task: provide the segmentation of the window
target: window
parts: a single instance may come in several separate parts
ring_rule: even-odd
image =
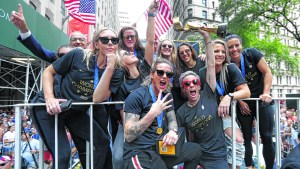
[[[213,0],[212,5],[212,7],[215,8],[215,2]]]
[[[213,13],[212,12],[212,17],[214,21],[215,19],[215,15],[217,14]]]
[[[208,19],[207,18],[207,11],[203,10],[202,13],[202,18]]]
[[[192,4],[193,3],[192,0],[188,0],[188,4]]]
[[[45,13],[45,18],[47,18],[50,22],[50,17],[46,14]]]
[[[63,0],[61,3],[61,13],[64,17],[65,13],[65,6]]]
[[[206,0],[202,0],[202,4],[205,8],[207,5],[207,1]]]
[[[188,9],[188,17],[192,17],[193,15],[193,9]]]
[[[30,1],[29,4],[35,11],[37,7],[36,6],[33,2]]]

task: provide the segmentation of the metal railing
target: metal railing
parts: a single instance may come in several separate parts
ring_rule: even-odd
[[[27,106],[45,106],[45,103],[36,103],[32,104],[26,104],[6,105],[15,107],[15,131],[16,135],[15,140],[15,158],[14,169],[21,169],[21,113],[22,107]],[[274,106],[275,122],[275,129],[276,147],[275,145],[276,153],[276,167],[280,169],[281,163],[281,148],[280,123],[280,100],[297,100],[297,104],[298,110],[300,107],[300,98],[273,98],[274,102],[275,102]],[[236,101],[232,101],[232,109],[231,113],[232,121],[232,157],[233,159],[232,164],[232,168],[235,169],[236,167],[236,133],[234,120],[236,119]],[[93,123],[91,122],[90,125],[90,143],[87,142],[87,151],[86,156],[87,160],[87,164],[86,168],[89,169],[89,168],[94,169],[93,165],[88,164],[94,164],[93,155],[93,139]],[[256,101],[256,134],[255,132],[256,138],[256,148],[258,163],[260,159],[259,148],[259,106],[259,98],[252,98],[243,100],[252,100]],[[89,111],[90,117],[90,122],[93,121],[93,105],[124,104],[124,102],[104,102],[100,103],[86,102],[80,102],[72,103],[72,105],[90,105]],[[56,113],[55,118],[55,168],[58,169],[58,143],[57,130],[58,116]],[[43,160],[39,160],[39,166],[44,166]],[[300,120],[299,113],[298,114],[298,125]],[[44,152],[41,146],[40,148],[40,152]],[[257,166],[260,168],[260,165]]]

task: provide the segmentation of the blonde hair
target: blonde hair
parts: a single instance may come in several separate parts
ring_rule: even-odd
[[[161,41],[158,46],[157,56],[160,57],[167,59],[162,55],[162,51],[161,50],[163,42],[167,41],[171,42],[173,47],[172,48],[172,53],[170,57],[171,60],[169,60],[173,65],[174,67],[176,64],[176,59],[177,61],[176,52],[176,47],[173,41],[169,39],[165,39]]]
[[[113,29],[105,27],[103,28],[102,28],[94,32],[92,40],[92,47],[94,48],[90,49],[85,49],[83,50],[84,54],[84,59],[82,59],[86,61],[87,68],[89,69],[89,61],[91,57],[98,57],[98,50],[100,50],[95,47],[99,37],[99,33],[100,34],[105,31],[108,30],[112,31],[116,36],[117,38],[117,34]],[[117,66],[121,65],[120,64],[120,60],[118,56],[116,67]]]

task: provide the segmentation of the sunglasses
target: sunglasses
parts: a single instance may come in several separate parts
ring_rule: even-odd
[[[136,35],[128,35],[123,37],[127,40],[130,38],[131,39],[135,39],[136,37]]]
[[[174,46],[172,45],[163,44],[162,47],[164,48],[169,47],[167,48],[172,48]]]
[[[67,53],[57,53],[57,56],[60,58],[66,54]]]
[[[172,78],[174,74],[173,72],[166,72],[162,70],[156,70],[157,75],[161,77],[162,77],[165,73],[167,78]]]
[[[71,38],[71,41],[75,42],[75,41],[79,40],[81,42],[85,41],[85,38]]]
[[[110,40],[113,45],[117,45],[119,42],[119,38],[112,38],[110,39],[106,37],[100,37],[99,36],[98,41],[99,39],[102,44],[108,44],[109,42]]]
[[[187,53],[187,54],[191,52],[191,50],[189,49],[185,49],[187,50],[181,51],[180,50],[179,54],[182,55],[185,53]]]
[[[200,80],[198,79],[194,79],[189,81],[188,80],[184,81],[183,82],[184,87],[189,87],[191,84],[192,83],[196,86],[200,85]]]

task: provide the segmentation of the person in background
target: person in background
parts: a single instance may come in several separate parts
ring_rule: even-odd
[[[25,164],[27,169],[37,169],[38,167],[38,163],[39,145],[39,141],[31,138],[31,133],[26,133],[22,132],[21,139],[22,139],[21,148],[21,155],[25,160]]]
[[[299,159],[300,151],[300,143],[299,145],[300,137],[300,133],[298,133],[298,142],[297,140],[298,145],[291,151],[283,161],[281,168],[282,169],[296,169],[300,168],[300,163]]]
[[[266,169],[272,169],[274,164],[275,156],[275,150],[274,145],[272,139],[274,124],[274,110],[272,106],[273,102],[270,93],[272,82],[272,74],[270,69],[268,65],[261,52],[254,48],[243,49],[242,44],[242,40],[240,36],[233,34],[226,37],[225,40],[227,44],[232,62],[234,62],[240,70],[247,83],[251,93],[251,98],[259,98],[259,132],[262,140],[263,148],[263,154],[266,165]],[[237,117],[241,125],[243,135],[244,139],[245,151],[245,161],[246,167],[251,168],[252,162],[252,158],[253,150],[251,145],[252,131],[252,123],[256,116],[256,101],[250,100],[242,101],[244,100],[239,100],[238,103],[237,113]]]
[[[13,11],[10,18],[11,22],[19,29],[19,36],[16,38],[27,48],[36,56],[50,63],[54,62],[58,58],[62,56],[59,53],[51,51],[46,49],[35,39],[27,25],[25,18],[23,14],[23,10],[21,4],[18,4],[18,12]],[[84,49],[88,48],[86,36],[80,32],[77,31],[70,34],[70,43],[69,45],[73,47],[80,47]]]
[[[8,156],[12,155],[12,154],[14,150],[15,134],[15,127],[14,125],[12,126],[8,126],[8,130],[4,133],[3,138],[3,144],[2,151],[2,155],[8,155]]]

